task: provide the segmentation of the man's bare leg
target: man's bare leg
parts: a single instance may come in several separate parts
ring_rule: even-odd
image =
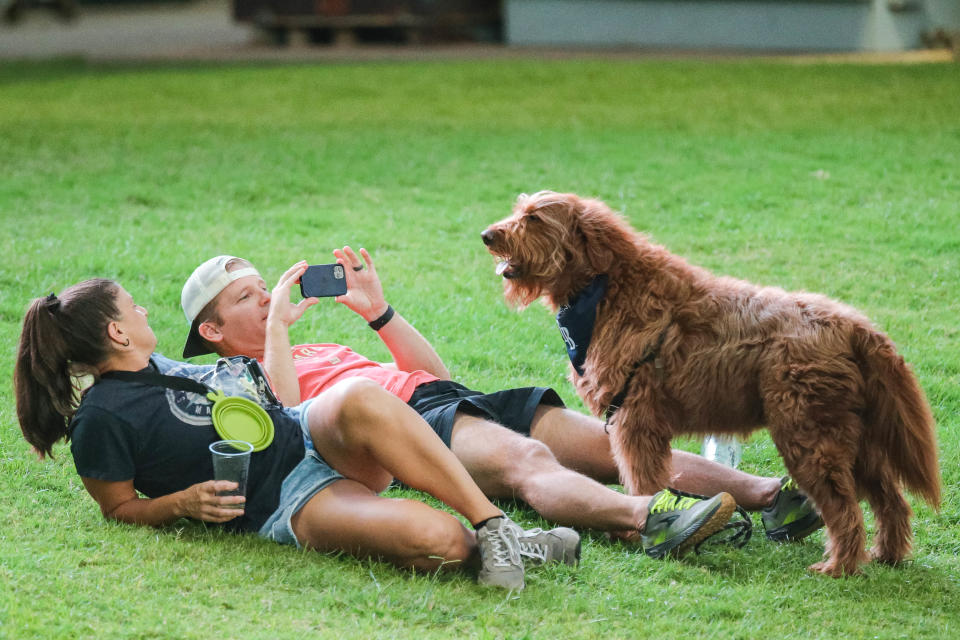
[[[621,532],[634,532],[645,525],[650,498],[646,496],[628,496],[611,489],[584,475],[561,465],[545,444],[478,417],[458,412],[453,432],[451,448],[486,496],[522,499],[547,520],[566,526]]]
[[[537,410],[531,426],[531,437],[547,445],[561,465],[580,472],[604,484],[619,483],[618,472],[611,453],[609,439],[601,420],[567,409],[542,405]],[[720,491],[730,493],[739,505],[748,510],[758,510],[770,505],[780,488],[779,479],[751,475],[688,452],[674,449],[672,459],[671,486],[679,490],[705,495],[713,495]]]

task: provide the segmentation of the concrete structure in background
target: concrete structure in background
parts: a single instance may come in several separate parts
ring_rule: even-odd
[[[311,42],[343,44],[350,45],[363,42],[392,42],[409,44],[500,41],[501,0],[233,0],[234,16],[238,21],[250,23],[271,31],[286,42],[293,33]]]
[[[345,60],[487,58],[521,55],[572,56],[597,53],[631,57],[686,50],[715,52],[720,49],[765,51],[855,52],[859,56],[894,56],[903,60],[927,59],[950,60],[950,51],[908,51],[922,46],[921,34],[941,30],[955,45],[954,59],[960,58],[960,0],[503,0],[506,38],[508,48],[495,43],[418,46],[314,46],[276,47],[254,25],[237,22],[233,14],[234,0],[144,1],[80,3],[77,17],[68,21],[51,8],[52,0],[25,0],[28,7],[16,22],[0,21],[0,59],[37,59],[74,55],[90,60]],[[903,3],[904,11],[890,11],[890,2]]]
[[[957,47],[957,35],[960,31],[960,0],[504,0],[505,39],[508,44],[521,46],[634,47],[800,51],[904,51],[929,46],[929,38],[948,36]]]
[[[194,0],[190,2],[109,3],[80,6],[78,14],[73,20],[66,20],[46,7],[36,6],[29,9],[14,23],[0,21],[0,59],[40,59],[52,57],[78,56],[89,59],[187,58],[209,56],[246,47],[256,39],[254,27],[237,23],[231,16],[230,0]]]

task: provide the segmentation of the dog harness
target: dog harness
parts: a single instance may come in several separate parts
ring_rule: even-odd
[[[659,353],[665,339],[667,333],[672,323],[668,323],[660,333],[655,344],[634,364],[623,386],[616,396],[612,399],[605,412],[605,423],[604,428],[607,433],[610,421],[615,413],[620,408],[628,393],[629,386],[634,376],[642,365],[652,361],[659,375],[663,376],[663,366],[659,357]]]
[[[590,343],[597,315],[597,308],[606,293],[607,283],[607,274],[599,274],[566,305],[561,307],[557,313],[556,320],[572,364],[577,373],[582,376],[584,372],[583,366]]]
[[[607,286],[607,274],[599,274],[566,305],[559,309],[556,320],[572,364],[578,375],[583,375],[585,358],[592,339],[592,335],[596,320],[598,307],[606,292]],[[633,378],[641,366],[652,361],[658,372],[662,375],[662,363],[659,357],[659,353],[672,322],[668,322],[658,336],[656,341],[633,366],[623,387],[612,400],[605,412],[605,432],[608,428],[610,421],[627,396],[629,386]]]

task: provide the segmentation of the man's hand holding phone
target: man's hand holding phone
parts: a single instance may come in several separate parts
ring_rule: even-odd
[[[369,322],[378,318],[385,312],[388,306],[384,298],[382,286],[376,271],[373,259],[366,249],[361,248],[359,256],[350,246],[346,246],[341,249],[336,249],[332,252],[339,264],[344,265],[347,282],[347,293],[335,298],[336,302],[342,303]]]
[[[317,297],[308,297],[296,304],[291,303],[290,294],[292,286],[298,282],[308,267],[307,261],[302,260],[289,268],[281,277],[276,287],[272,290],[267,322],[268,326],[278,321],[285,327],[289,327],[299,319],[308,308],[319,302]]]

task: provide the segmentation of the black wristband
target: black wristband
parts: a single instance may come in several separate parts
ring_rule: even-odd
[[[369,327],[375,331],[379,331],[381,329],[391,320],[395,313],[394,309],[388,304],[386,311],[378,318],[368,323]]]

